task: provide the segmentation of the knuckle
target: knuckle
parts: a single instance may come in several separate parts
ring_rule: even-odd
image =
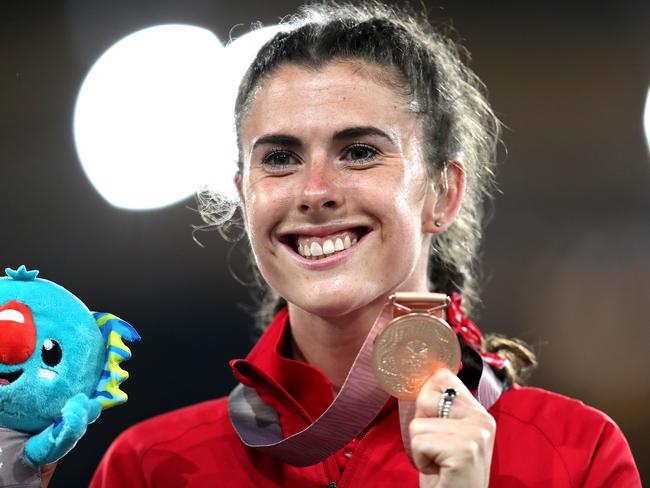
[[[484,418],[484,428],[489,434],[493,436],[496,432],[497,425],[495,419],[488,413],[487,412]]]
[[[445,368],[439,369],[430,376],[426,383],[429,388],[423,388],[422,391],[429,389],[430,390],[435,390],[443,387],[446,388],[451,386],[451,383],[455,377],[451,371]]]
[[[479,410],[478,407],[475,411],[477,425],[493,433],[496,431],[496,421],[489,412],[487,412],[482,406]]]
[[[437,382],[447,382],[452,381],[452,378],[456,376],[448,369],[446,368],[441,368],[435,372],[433,376],[435,379],[436,377]]]
[[[490,430],[486,429],[481,429],[479,432],[480,438],[483,443],[489,443],[492,437],[492,433]]]
[[[432,416],[437,410],[437,405],[433,397],[430,392],[421,392],[419,396],[417,397],[415,405],[416,407],[416,411],[426,416]]]
[[[469,440],[466,445],[466,455],[468,459],[474,462],[480,457],[481,453],[481,446],[477,441],[473,440]]]
[[[414,439],[416,435],[420,432],[420,420],[418,419],[413,419],[409,425],[409,432],[412,439]]]
[[[424,449],[424,439],[420,436],[417,435],[411,438],[411,449],[415,458],[416,455],[421,455],[421,454]]]
[[[422,408],[423,404],[426,400],[428,393],[424,392],[424,387],[419,393],[417,397],[415,402],[416,408]]]

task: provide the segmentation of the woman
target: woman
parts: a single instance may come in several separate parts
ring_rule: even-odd
[[[458,376],[443,368],[429,378],[419,392],[410,421],[401,433],[396,399],[389,400],[361,433],[334,454],[302,468],[264,450],[243,445],[233,400],[219,399],[165,414],[132,427],[115,441],[94,475],[92,487],[261,486],[454,486],[641,486],[629,448],[617,426],[607,416],[574,400],[537,389],[519,387],[520,374],[534,365],[534,356],[519,342],[496,338],[485,341],[459,308],[462,295],[466,311],[478,300],[473,269],[481,232],[482,202],[491,191],[499,124],[483,96],[480,82],[462,63],[457,49],[425,22],[380,5],[364,6],[316,6],[302,9],[289,31],[277,35],[261,49],[241,84],[236,109],[240,163],[236,180],[243,219],[256,264],[269,289],[260,317],[270,325],[246,359],[232,362],[234,374],[267,417],[254,417],[253,431],[277,430],[285,438],[306,428],[326,410],[340,390],[378,316],[393,293],[438,291],[455,297],[445,312],[462,345],[462,370]],[[491,368],[501,381],[494,403],[483,406],[474,395]],[[222,201],[203,198],[207,222],[218,222]]]

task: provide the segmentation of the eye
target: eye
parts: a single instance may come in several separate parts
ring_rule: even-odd
[[[375,159],[379,153],[379,151],[370,145],[362,144],[357,143],[346,148],[344,155],[344,158],[354,163],[366,163],[371,161]]]
[[[54,340],[50,339],[46,339],[43,343],[41,353],[43,361],[46,365],[51,367],[55,366],[61,362],[62,356],[62,350],[58,342]]]
[[[262,160],[262,164],[266,166],[271,170],[280,170],[285,169],[296,161],[295,155],[289,151],[282,149],[274,149],[265,155]]]

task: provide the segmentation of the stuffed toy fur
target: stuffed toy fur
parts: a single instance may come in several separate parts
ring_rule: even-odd
[[[118,388],[129,375],[120,366],[121,362],[130,358],[131,353],[121,340],[137,341],[141,338],[130,325],[111,314],[91,312],[76,296],[57,284],[37,277],[39,271],[28,271],[22,266],[17,270],[5,269],[6,277],[0,278],[0,486],[40,487],[40,466],[57,460],[71,450],[86,431],[87,425],[97,419],[102,410],[125,402],[128,396]]]

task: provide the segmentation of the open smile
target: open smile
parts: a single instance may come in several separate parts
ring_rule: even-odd
[[[4,386],[8,385],[12,383],[16,380],[22,375],[23,371],[24,370],[20,369],[19,370],[12,372],[6,372],[4,373],[0,372],[0,386]]]
[[[311,261],[316,261],[329,258],[340,253],[348,254],[346,251],[355,246],[364,237],[372,230],[368,227],[360,226],[339,230],[315,229],[302,232],[284,234],[279,240],[292,250],[296,254]]]

